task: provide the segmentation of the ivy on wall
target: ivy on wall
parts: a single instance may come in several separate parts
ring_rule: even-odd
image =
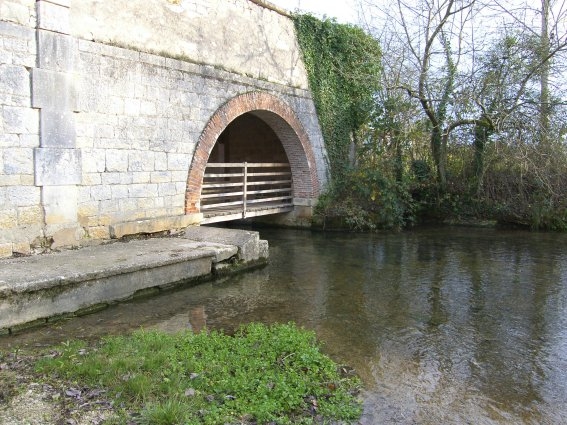
[[[373,96],[379,87],[381,49],[378,41],[359,28],[351,25],[340,24],[333,20],[326,19],[320,20],[310,15],[295,15],[293,18],[309,81],[310,88],[313,95],[329,158],[332,180],[342,180],[349,166],[349,155],[350,145],[360,127],[367,122],[374,103]]]

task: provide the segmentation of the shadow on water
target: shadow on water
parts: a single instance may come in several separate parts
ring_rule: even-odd
[[[365,412],[361,423],[432,424],[554,424],[567,423],[567,243],[567,235],[457,228],[426,228],[407,233],[378,235],[331,234],[284,230],[261,230],[262,237],[270,241],[270,263],[266,268],[146,299],[120,304],[102,312],[0,340],[0,349],[17,344],[49,344],[75,337],[92,338],[113,333],[124,333],[140,327],[167,330],[215,328],[232,332],[239,324],[254,321],[269,323],[293,321],[316,332],[328,353],[337,360],[355,367],[365,382]]]

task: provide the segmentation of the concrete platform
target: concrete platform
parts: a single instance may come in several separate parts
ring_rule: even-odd
[[[73,250],[34,256],[0,260],[0,334],[15,331],[21,327],[43,323],[63,315],[80,315],[91,309],[98,309],[117,301],[127,299],[140,292],[164,289],[183,283],[212,276],[217,272],[226,273],[267,261],[268,251],[267,242],[260,240],[257,232],[203,227],[189,228],[183,237],[156,238],[119,242]]]

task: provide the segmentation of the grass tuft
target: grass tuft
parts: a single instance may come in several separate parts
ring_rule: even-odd
[[[107,337],[94,347],[86,347],[79,343],[69,343],[58,348],[57,355],[47,356],[37,364],[38,372],[58,376],[87,387],[104,389],[113,399],[114,406],[122,406],[121,420],[136,418],[136,424],[245,424],[270,423],[286,424],[303,423],[348,422],[358,419],[362,408],[356,397],[360,383],[356,377],[340,375],[336,364],[321,351],[314,334],[290,323],[270,326],[255,324],[244,326],[233,336],[214,331],[196,334],[185,332],[172,335],[156,331],[139,331],[129,336]]]

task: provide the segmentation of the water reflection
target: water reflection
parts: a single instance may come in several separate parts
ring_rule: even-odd
[[[45,344],[73,336],[86,337],[125,332],[141,326],[166,330],[220,328],[231,331],[241,323],[260,321],[269,323],[293,321],[316,331],[330,356],[355,367],[366,385],[364,423],[435,424],[443,423],[484,424],[567,424],[567,268],[566,235],[462,229],[423,229],[402,234],[378,235],[324,234],[296,231],[261,231],[271,244],[271,264],[264,269],[148,299],[120,305],[106,311],[13,338],[0,339],[0,348],[16,344],[35,343]]]

